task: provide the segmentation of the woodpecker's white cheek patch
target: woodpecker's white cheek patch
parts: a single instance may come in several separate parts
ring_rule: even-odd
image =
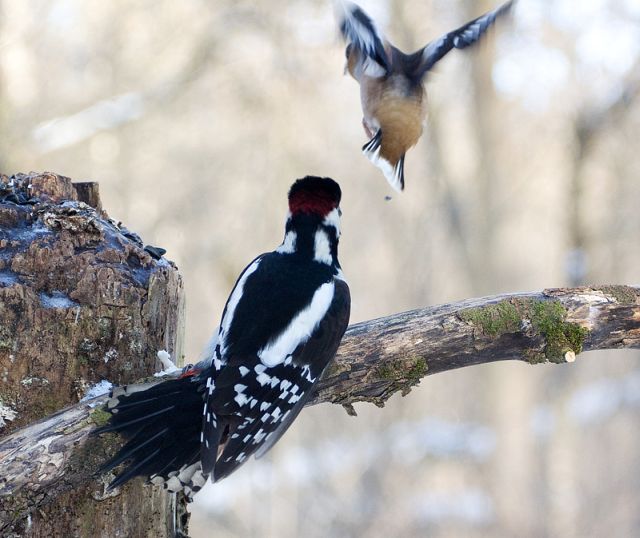
[[[324,230],[319,230],[315,232],[314,245],[314,260],[323,263],[330,265],[332,264],[333,260],[331,253],[331,247],[328,235]]]
[[[336,236],[339,237],[340,235],[340,213],[338,208],[334,208],[330,213],[328,213],[323,222],[323,226],[331,226],[335,228],[336,232]]]
[[[268,367],[273,367],[284,362],[294,351],[299,345],[306,342],[317,327],[326,314],[333,299],[334,293],[334,282],[329,282],[322,285],[316,290],[310,303],[305,309],[298,313],[283,332],[258,352],[258,356],[263,364]]]
[[[294,231],[288,231],[285,236],[283,243],[275,251],[282,254],[290,254],[295,252],[296,245],[297,235]]]

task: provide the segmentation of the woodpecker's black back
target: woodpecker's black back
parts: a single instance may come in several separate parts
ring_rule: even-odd
[[[228,355],[234,357],[245,357],[257,353],[259,349],[268,339],[284,330],[295,314],[304,308],[317,288],[333,279],[333,269],[325,264],[311,261],[306,257],[272,252],[261,256],[254,263],[259,263],[259,269],[248,278],[244,286],[243,298],[236,308],[229,331]],[[295,277],[302,273],[306,276],[303,280]]]
[[[231,348],[242,352],[229,351],[230,360],[214,377],[215,389],[208,401],[208,411],[212,410],[220,417],[238,417],[243,419],[232,433],[220,457],[211,450],[209,460],[204,453],[202,459],[205,474],[214,469],[214,478],[218,480],[230,474],[252,454],[259,451],[261,455],[277,441],[294,419],[312,394],[311,389],[333,357],[348,323],[350,300],[348,285],[342,280],[327,276],[315,268],[309,268],[313,276],[310,280],[318,283],[317,289],[307,284],[301,292],[309,296],[324,284],[332,295],[327,309],[320,322],[302,344],[291,344],[281,362],[266,367],[255,347],[254,338],[241,339],[242,345]],[[271,295],[274,307],[292,311],[286,301]],[[279,281],[286,284],[288,276],[284,270],[281,275],[273,280],[269,277],[262,283],[269,285]],[[264,273],[256,271],[253,285],[259,285]],[[269,253],[260,263],[268,262]],[[298,335],[293,335],[292,341],[299,339]],[[228,335],[233,339],[233,330]]]
[[[313,386],[334,356],[348,323],[350,304],[349,288],[344,280],[337,257],[340,191],[338,184],[328,178],[307,177],[294,183],[289,195],[290,216],[287,221],[284,243],[273,252],[258,256],[240,275],[225,306],[216,342],[206,368],[188,371],[188,377],[163,382],[151,388],[133,386],[115,390],[109,403],[112,419],[101,431],[119,431],[129,440],[117,456],[103,467],[106,471],[128,460],[129,465],[111,485],[116,486],[137,475],[147,476],[154,482],[162,482],[172,491],[184,489],[187,494],[198,491],[211,473],[215,481],[229,475],[253,454],[262,455],[281,437],[313,393]]]

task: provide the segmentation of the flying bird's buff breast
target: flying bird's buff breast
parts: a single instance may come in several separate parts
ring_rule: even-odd
[[[379,127],[382,131],[381,156],[394,165],[405,153],[408,149],[416,144],[422,134],[425,111],[424,103],[425,99],[423,86],[419,85],[412,85],[403,75],[394,75],[384,79],[376,79],[367,77],[361,81],[361,98],[365,122],[374,133]]]

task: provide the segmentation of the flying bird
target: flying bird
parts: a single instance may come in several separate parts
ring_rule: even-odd
[[[424,77],[434,65],[454,48],[463,49],[476,43],[497,20],[511,10],[514,0],[509,1],[495,10],[481,16],[429,43],[421,49],[411,54],[404,53],[387,41],[370,17],[357,5],[346,0],[339,0],[338,15],[341,33],[347,42],[346,52],[346,69],[360,85],[364,129],[370,140],[361,148],[364,153],[383,173],[386,179],[396,191],[404,190],[404,162],[406,152],[417,143],[422,133],[426,107],[425,91],[423,85]]]
[[[203,486],[208,478],[217,481],[237,470],[251,456],[261,457],[276,443],[292,423],[312,394],[314,386],[334,357],[347,326],[350,312],[350,293],[338,260],[341,189],[333,179],[308,176],[293,183],[288,195],[289,212],[287,217],[284,240],[274,251],[258,256],[241,273],[225,305],[220,325],[210,346],[207,360],[185,371],[180,377],[153,385],[133,385],[113,390],[106,407],[111,414],[109,422],[97,430],[97,434],[113,431],[122,433],[128,441],[117,454],[101,468],[102,473],[126,462],[127,466],[109,486],[116,487],[139,475],[174,492],[183,491],[190,497]]]

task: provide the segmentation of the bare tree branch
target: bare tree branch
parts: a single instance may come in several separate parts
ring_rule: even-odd
[[[402,313],[353,325],[347,331],[334,364],[326,373],[312,404],[330,402],[342,404],[349,410],[354,402],[368,401],[381,406],[394,392],[401,391],[405,394],[425,376],[466,366],[505,360],[521,360],[532,364],[573,362],[582,351],[629,348],[640,348],[640,287],[606,285],[596,287],[546,290],[542,292],[505,295],[469,300]],[[102,461],[118,448],[120,439],[114,434],[98,438],[89,436],[95,425],[103,423],[109,415],[100,408],[107,397],[100,397],[89,402],[79,403],[13,433],[0,441],[0,497],[20,493],[34,501],[71,488],[90,479]]]

